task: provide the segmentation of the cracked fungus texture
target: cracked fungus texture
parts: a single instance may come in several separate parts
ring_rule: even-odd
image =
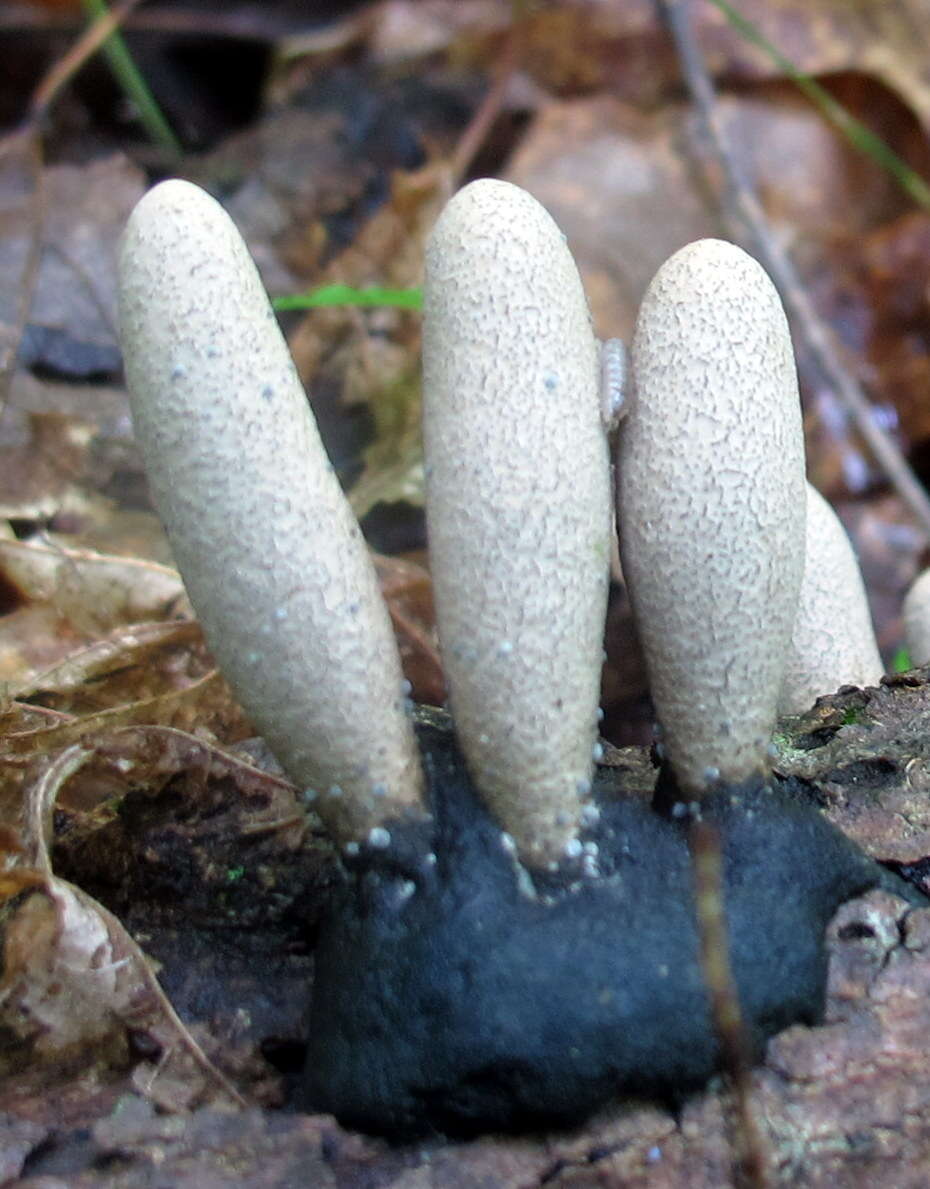
[[[779,713],[800,713],[808,709],[818,696],[833,692],[843,685],[877,686],[883,671],[860,569],[845,529],[830,505],[811,485],[807,484],[806,548],[803,580],[779,702]]]
[[[427,248],[424,310],[424,434],[428,480],[428,523],[442,650],[457,731],[475,782],[525,859],[537,863],[558,858],[576,832],[578,815],[588,795],[596,723],[611,525],[608,451],[599,418],[599,355],[578,273],[561,233],[545,210],[525,192],[507,183],[484,180],[466,187],[447,205]]]
[[[211,649],[247,712],[293,780],[317,793],[320,813],[339,837],[362,837],[399,806],[416,804],[420,778],[412,732],[402,708],[402,676],[390,625],[360,533],[329,464],[297,375],[249,253],[232,223],[214,200],[189,183],[168,181],[144,196],[130,219],[121,248],[121,331],[135,430],[143,450],[152,494]],[[333,785],[346,795],[328,796]]]
[[[906,596],[903,610],[905,625],[905,638],[912,665],[921,666],[930,663],[930,570],[924,570],[913,583]]]
[[[618,461],[619,509],[622,562],[649,667],[651,688],[672,765],[685,792],[701,792],[715,769],[725,781],[739,781],[764,768],[803,570],[805,518],[804,456],[797,382],[788,328],[777,293],[761,267],[740,249],[723,241],[703,240],[682,249],[658,271],[641,306],[632,349],[633,391],[631,410],[621,433]]]

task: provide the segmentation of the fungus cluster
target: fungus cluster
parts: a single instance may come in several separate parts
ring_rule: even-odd
[[[817,632],[816,564],[805,560],[805,482],[799,404],[788,330],[777,295],[761,268],[736,246],[709,239],[683,249],[661,268],[643,301],[631,354],[632,383],[619,436],[617,513],[624,570],[643,641],[668,763],[654,807],[618,795],[613,773],[598,766],[598,692],[612,529],[610,461],[604,423],[617,413],[623,354],[595,341],[578,273],[558,227],[531,197],[505,182],[480,181],[452,198],[427,246],[424,336],[424,422],[428,525],[440,637],[455,732],[439,714],[410,712],[395,645],[362,539],[328,463],[299,382],[247,251],[219,205],[191,184],[167,181],[142,198],[126,230],[121,256],[121,327],[133,415],[155,500],[207,639],[244,707],[338,842],[343,876],[317,947],[304,1101],[354,1124],[399,1135],[437,1126],[452,1131],[573,1121],[621,1089],[677,1092],[706,1080],[719,1059],[699,962],[682,802],[697,803],[722,832],[732,965],[755,1050],[778,1027],[819,1017],[824,986],[823,927],[841,901],[883,880],[882,871],[820,817],[773,787],[767,752],[780,695],[793,706],[809,687],[784,658]],[[877,677],[874,641],[828,672],[855,680]],[[831,527],[836,575],[851,563]],[[824,511],[810,494],[807,541]]]

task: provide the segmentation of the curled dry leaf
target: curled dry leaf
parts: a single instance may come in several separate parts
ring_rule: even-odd
[[[99,734],[124,726],[151,724],[208,732],[233,740],[244,738],[250,733],[248,724],[220,674],[214,670],[185,688],[103,711],[98,713],[8,735],[0,743],[0,755],[5,750],[7,762],[54,751],[86,740]]]
[[[170,620],[163,622],[136,624],[114,630],[103,639],[73,652],[63,660],[11,690],[9,695],[20,700],[41,696],[44,703],[55,708],[75,712],[70,695],[85,699],[91,693],[98,708],[102,702],[137,701],[146,693],[160,692],[165,683],[164,668],[168,657],[177,646],[201,643],[200,625],[191,620]],[[180,683],[176,675],[173,684]]]
[[[172,621],[162,624],[143,624],[115,630],[108,638],[76,652],[35,679],[11,688],[18,701],[11,698],[0,705],[0,823],[17,821],[29,765],[38,757],[51,755],[73,744],[89,740],[93,743],[110,732],[140,722],[195,730],[232,743],[250,735],[251,729],[223,678],[215,670],[202,671],[209,661],[200,642],[199,625],[192,621]],[[99,765],[93,765],[93,780],[87,772],[80,783],[96,785],[95,799],[120,792],[122,781],[115,788],[113,772],[99,773]],[[51,705],[27,705],[24,698],[37,698]]]
[[[3,880],[9,895],[4,912],[3,943],[4,971],[0,986],[0,1019],[15,1043],[4,1048],[0,1072],[6,1076],[31,1063],[55,1061],[65,1063],[92,1047],[95,1057],[108,1065],[127,1060],[126,1023],[151,997],[137,971],[129,969],[131,961],[92,904],[86,904],[79,890],[61,881],[26,870],[8,874]]]
[[[51,813],[62,786],[93,756],[92,751],[74,745],[62,751],[27,790],[22,846],[17,865],[0,877],[0,926],[3,960],[0,982],[0,1025],[12,1040],[0,1057],[0,1076],[38,1062],[61,1065],[79,1058],[105,1065],[126,1062],[130,1031],[145,1031],[162,1053],[166,1065],[175,1052],[186,1054],[226,1097],[242,1105],[241,1097],[218,1070],[214,1068],[174,1012],[157,983],[146,958],[116,917],[79,889],[53,875],[48,850]]]
[[[54,542],[0,540],[0,575],[19,591],[24,600],[53,603],[58,613],[78,626],[85,625],[94,635],[113,626],[188,614],[189,609],[180,578],[175,570],[155,563],[67,548]]]
[[[283,820],[302,826],[303,814],[297,814],[296,789],[286,778],[259,768],[248,759],[184,731],[169,727],[140,725],[111,731],[92,740],[97,759],[114,764],[138,786],[157,787],[179,773],[217,780],[228,779],[234,783],[241,797],[250,807],[250,823],[243,829],[251,834],[278,826]]]
[[[86,643],[86,637],[74,631],[73,627],[59,615],[50,603],[29,603],[0,616],[0,682],[6,690],[12,691],[27,683],[31,676],[54,666],[75,649]]]

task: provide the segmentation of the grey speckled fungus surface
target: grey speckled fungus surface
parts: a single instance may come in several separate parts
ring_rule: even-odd
[[[905,641],[913,666],[921,666],[930,663],[930,569],[922,572],[913,583],[906,596],[903,609],[905,625]]]
[[[590,797],[612,529],[608,448],[601,422],[601,359],[577,269],[561,233],[545,210],[527,193],[503,181],[483,180],[467,186],[450,201],[433,231],[427,250],[424,305],[424,436],[428,481],[427,517],[440,637],[456,730],[475,783],[524,859],[534,865],[556,862],[576,835],[580,813]]]
[[[835,512],[817,490],[807,483],[806,545],[804,575],[779,702],[779,713],[800,713],[808,709],[819,696],[834,692],[843,685],[869,686],[879,683],[883,668],[875,637],[861,573],[847,535]]]
[[[718,780],[736,784],[764,770],[802,576],[805,521],[804,462],[800,407],[789,332],[778,295],[763,269],[736,245],[705,239],[683,248],[659,269],[642,303],[631,352],[633,379],[631,409],[621,427],[618,458],[618,513],[622,562],[647,661],[651,689],[672,768],[683,791],[698,796]]]
[[[212,198],[186,181],[170,181],[153,188],[138,204],[125,231],[120,258],[121,334],[135,430],[144,454],[152,494],[208,643],[248,714],[296,784],[305,789],[336,839],[363,839],[390,818],[421,812],[421,768],[404,702],[403,678],[392,629],[367,550],[324,450],[306,398],[249,253],[229,218]]]

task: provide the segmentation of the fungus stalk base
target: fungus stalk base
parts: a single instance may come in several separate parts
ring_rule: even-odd
[[[457,1135],[575,1124],[619,1093],[647,1093],[670,1101],[706,1082],[719,1064],[699,960],[686,820],[661,813],[644,801],[618,796],[610,771],[602,768],[594,788],[601,815],[582,838],[584,849],[554,874],[529,878],[476,798],[448,728],[437,717],[419,733],[436,821],[431,839],[421,827],[393,832],[391,847],[354,858],[319,938],[302,1106],[335,1114],[344,1124],[400,1139],[435,1130]],[[763,788],[713,794],[701,810],[721,831],[731,962],[754,1055],[760,1056],[766,1038],[795,1022],[814,1024],[822,1017],[826,977],[824,929],[840,903],[877,885],[905,889],[789,789]]]

